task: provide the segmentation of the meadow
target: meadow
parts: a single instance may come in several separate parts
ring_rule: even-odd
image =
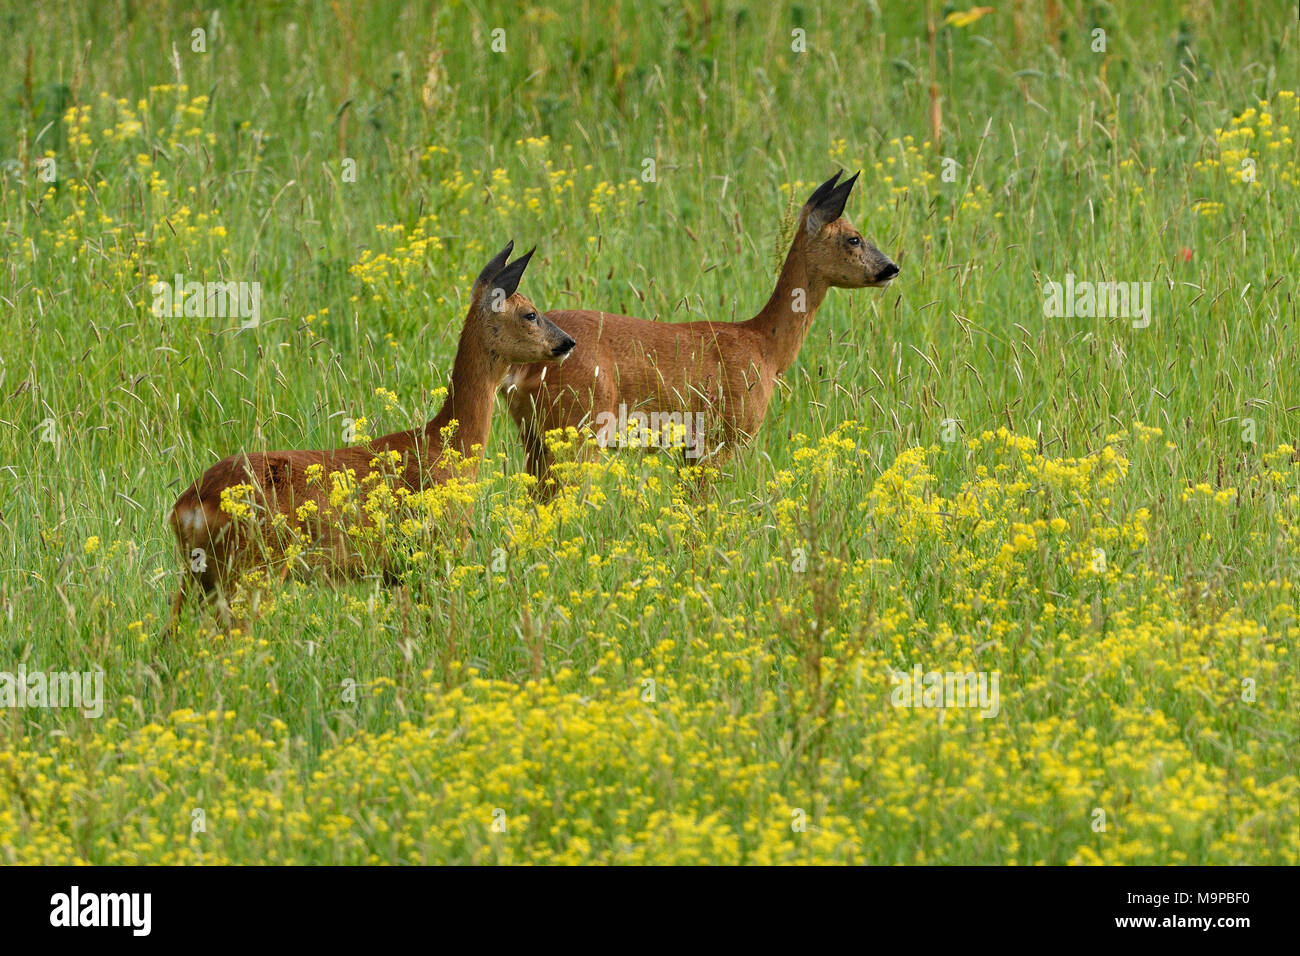
[[[4,5],[10,53],[0,68],[0,673],[103,670],[103,710],[0,706],[0,863],[449,863],[1294,864],[1300,861],[1300,657],[1295,650],[1300,583],[1300,56],[1294,3],[1012,1],[979,11],[927,4],[590,3],[221,3],[210,9],[152,3]],[[889,289],[831,290],[757,437],[699,485],[672,455],[640,450],[580,452],[581,434],[557,434],[559,494],[540,501],[500,398],[483,469],[428,505],[434,518],[467,511],[463,529],[410,546],[403,586],[250,580],[237,601],[245,626],[228,635],[195,603],[167,636],[169,602],[185,567],[164,518],[179,493],[212,462],[240,450],[319,448],[424,423],[440,405],[474,274],[507,239],[538,250],[520,289],[542,308],[599,308],[668,321],[747,319],[767,300],[803,199],[839,168],[863,173],[844,213],[903,269]],[[155,314],[152,287],[174,278],[261,283],[260,319]],[[997,674],[998,710],[897,706],[898,672]],[[1046,289],[1070,281],[1150,283],[1149,317],[1047,314]]]

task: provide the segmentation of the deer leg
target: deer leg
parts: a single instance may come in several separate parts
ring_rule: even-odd
[[[175,635],[179,629],[179,618],[188,595],[189,574],[185,573],[182,577],[180,585],[172,602],[170,617],[165,636]]]
[[[215,593],[214,608],[219,622],[225,634],[229,636],[233,627],[242,624],[232,617],[230,605],[223,590],[218,588]]]
[[[555,486],[550,484],[552,457],[546,447],[536,422],[521,423],[520,431],[525,451],[526,467],[537,481],[533,491],[535,497],[543,501],[553,498],[556,492]]]
[[[683,465],[695,469],[692,478],[697,495],[701,495],[709,488],[709,475],[715,468],[720,478],[723,469],[734,453],[739,433],[729,422],[724,421],[720,426],[698,432],[692,436],[692,443],[683,450]]]
[[[705,498],[710,487],[710,478],[709,469],[719,467],[724,453],[721,450],[710,456],[704,457],[691,457],[683,455],[682,463],[685,469],[695,469],[687,472],[689,481],[697,500]]]

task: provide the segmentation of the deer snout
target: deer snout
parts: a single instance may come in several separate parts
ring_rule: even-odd
[[[549,341],[554,343],[551,349],[552,356],[559,358],[564,358],[576,347],[576,341],[547,317],[546,322]]]
[[[873,285],[885,286],[895,277],[899,274],[900,270],[899,266],[891,260],[886,260],[884,264],[877,272],[872,281]]]
[[[557,357],[566,357],[576,347],[576,341],[566,334],[560,331],[561,339],[559,342],[552,350],[552,354]]]

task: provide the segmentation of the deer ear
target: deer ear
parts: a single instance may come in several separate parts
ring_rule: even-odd
[[[813,205],[809,210],[807,220],[807,227],[810,234],[815,235],[826,225],[840,218],[850,193],[861,172],[832,188]]]
[[[503,299],[508,298],[515,293],[525,270],[536,248],[535,247],[513,262],[501,269],[491,281],[492,290],[500,290]]]
[[[834,175],[815,190],[804,205],[814,209],[826,196],[836,184],[841,174],[840,171],[836,171]]]
[[[502,271],[513,249],[513,239],[506,244],[503,250],[489,261],[474,282],[474,287],[480,287],[484,285]]]

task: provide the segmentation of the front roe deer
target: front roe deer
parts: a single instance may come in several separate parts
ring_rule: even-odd
[[[560,310],[551,314],[577,337],[579,344],[561,369],[533,363],[512,370],[507,389],[509,409],[523,440],[528,466],[543,493],[552,460],[544,442],[547,431],[571,426],[579,429],[606,421],[628,421],[628,408],[644,416],[692,415],[692,405],[706,407],[727,448],[752,437],[764,418],[777,378],[792,365],[828,288],[885,287],[900,270],[841,215],[858,174],[840,184],[838,173],[814,191],[800,212],[797,230],[772,295],[758,314],[748,321],[666,323],[589,310]]]
[[[169,520],[189,568],[172,605],[172,630],[194,580],[201,586],[206,597],[213,597],[224,628],[230,629],[229,591],[243,572],[264,565],[259,539],[270,537],[277,514],[284,516],[279,524],[310,535],[316,546],[309,555],[333,577],[356,577],[364,569],[343,531],[318,521],[309,530],[298,509],[312,501],[322,513],[329,507],[325,481],[308,482],[308,467],[320,464],[322,473],[353,471],[360,482],[386,459],[397,483],[413,491],[447,481],[452,471],[443,454],[445,441],[455,420],[453,446],[471,465],[457,474],[471,476],[487,442],[496,390],[511,365],[565,359],[576,342],[516,290],[534,250],[507,264],[513,241],[488,263],[474,283],[444,405],[425,427],[385,435],[367,443],[331,450],[298,450],[243,453],[223,459],[209,469],[177,499]],[[237,486],[252,486],[253,529],[243,527],[221,508],[222,491]]]

